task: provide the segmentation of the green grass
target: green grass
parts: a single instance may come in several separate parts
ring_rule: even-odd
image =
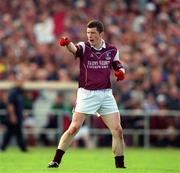
[[[10,148],[5,152],[0,152],[0,173],[116,173],[120,172],[125,173],[180,173],[180,149],[170,149],[172,148],[164,149],[157,149],[127,148],[125,155],[126,156],[125,160],[127,169],[115,169],[113,156],[110,148],[104,148],[90,150],[84,149],[69,149],[64,156],[61,166],[57,169],[48,169],[47,166],[48,162],[52,159],[56,148],[31,148],[28,153],[24,153],[20,152],[17,148]]]

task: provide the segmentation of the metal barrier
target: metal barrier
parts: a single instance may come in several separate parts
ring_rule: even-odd
[[[143,118],[143,123],[144,127],[140,129],[126,128],[124,128],[124,135],[131,135],[135,137],[135,138],[139,135],[143,135],[144,143],[144,147],[148,148],[149,146],[150,148],[150,135],[168,135],[169,133],[169,131],[165,129],[159,130],[161,129],[150,129],[150,117],[155,116],[161,116],[176,117],[180,117],[180,111],[174,110],[154,110],[150,111],[136,110],[120,110],[121,116],[122,118],[127,117],[139,117]],[[38,126],[38,122],[36,122],[36,126],[32,129],[27,129],[29,128],[24,129],[24,133],[27,134],[33,133],[36,135],[43,133],[51,135],[60,134],[63,132],[64,126],[63,121],[63,117],[61,116],[59,116],[58,123],[59,121],[58,126],[60,126],[56,129],[45,129],[41,127]],[[89,127],[90,133],[90,134],[94,136],[103,135],[110,135],[110,131],[106,128],[92,128],[91,117],[93,116],[87,116],[86,122]],[[180,129],[175,129],[173,132],[174,135],[180,135]],[[4,114],[7,112],[4,110],[0,110],[0,115]],[[0,129],[0,136],[2,136],[2,133],[3,129]],[[63,112],[61,111],[58,113],[60,114]]]

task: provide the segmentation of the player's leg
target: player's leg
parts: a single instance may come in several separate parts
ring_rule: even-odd
[[[117,113],[114,113],[106,115],[102,115],[101,117],[104,122],[107,126],[111,132],[112,136],[112,150],[115,156],[115,166],[118,168],[125,168],[124,163],[124,146],[123,131],[120,123],[120,115],[117,111]]]
[[[62,136],[59,142],[59,144],[54,157],[53,161],[49,163],[48,167],[51,168],[58,167],[65,152],[68,148],[72,142],[74,137],[77,133],[79,130],[85,119],[85,115],[82,113],[75,112],[73,115],[73,117],[71,123],[69,127]]]
[[[85,147],[88,148],[94,148],[95,146],[95,145],[92,139],[91,138],[90,134],[90,130],[88,126],[85,124],[84,124],[79,131],[75,137],[73,143],[74,141],[74,146],[77,146],[78,145],[78,141],[80,140],[83,141]]]
[[[3,141],[1,146],[1,150],[4,151],[5,151],[9,143],[12,136],[13,136],[13,132],[12,127],[11,125],[8,125],[3,137],[3,140],[1,141]]]
[[[70,145],[71,144],[74,137],[77,133],[82,125],[85,119],[85,115],[83,113],[79,113],[75,112],[73,115],[73,118],[71,123],[68,129],[62,136],[59,143],[58,148],[59,149],[64,150],[62,151],[66,151],[67,149]]]
[[[21,125],[19,124],[18,123],[15,127],[17,128],[14,129],[14,133],[17,139],[17,142],[20,148],[23,152],[26,152],[27,150],[26,142],[25,142],[23,134]]]

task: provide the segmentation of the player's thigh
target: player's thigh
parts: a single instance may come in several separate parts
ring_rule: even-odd
[[[72,121],[71,122],[70,127],[75,127],[73,126],[78,127],[82,126],[82,125],[86,117],[86,115],[84,113],[74,112],[72,117]]]
[[[103,121],[111,131],[114,130],[121,128],[121,123],[120,116],[119,112],[114,112],[116,113],[112,113],[107,115],[102,115],[101,117]]]
[[[74,136],[75,135],[76,135],[83,123],[85,119],[85,115],[83,113],[75,112],[74,111],[71,123],[67,131],[68,133],[69,134]]]

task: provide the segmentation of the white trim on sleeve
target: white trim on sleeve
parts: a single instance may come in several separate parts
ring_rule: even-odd
[[[118,49],[117,52],[115,56],[113,61],[119,61],[120,57],[120,54]]]
[[[84,42],[80,42],[76,44],[82,46],[83,50],[83,55],[85,51],[85,43]]]

